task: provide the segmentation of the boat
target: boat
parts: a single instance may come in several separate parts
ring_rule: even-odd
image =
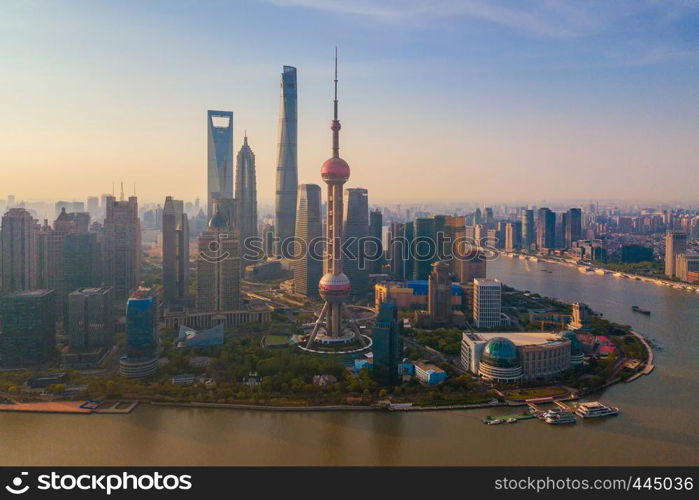
[[[583,418],[594,418],[612,416],[618,415],[619,409],[615,407],[607,406],[599,402],[588,402],[579,404],[574,413]]]
[[[646,309],[644,309],[636,305],[632,306],[632,311],[646,315],[650,315],[651,313],[651,311]]]
[[[488,425],[497,425],[501,424],[505,422],[505,420],[500,418],[496,418],[498,419],[489,420]]]
[[[517,418],[513,417],[511,417],[507,419],[507,422],[510,423],[516,423],[518,422]]]
[[[562,411],[551,415],[544,418],[545,423],[554,425],[561,424],[569,424],[578,422],[575,416],[572,412],[566,411]]]

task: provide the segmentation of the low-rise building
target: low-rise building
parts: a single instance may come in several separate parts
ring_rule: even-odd
[[[414,363],[415,375],[420,382],[427,385],[437,385],[443,382],[448,377],[445,371],[430,361],[422,360]]]

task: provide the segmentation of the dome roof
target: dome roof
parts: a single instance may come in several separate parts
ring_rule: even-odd
[[[225,216],[218,210],[217,210],[210,220],[209,223],[209,228],[214,229],[228,229],[228,223]]]
[[[324,181],[346,181],[350,175],[350,168],[346,161],[338,157],[334,157],[325,161],[321,167],[321,175]]]
[[[321,293],[332,294],[339,294],[348,293],[351,287],[348,277],[343,273],[335,275],[331,273],[326,273],[321,279],[319,283],[319,289]]]
[[[506,338],[502,337],[495,337],[487,342],[483,350],[481,362],[494,366],[504,368],[519,366],[520,364],[519,354],[514,343]]]
[[[575,332],[571,330],[565,330],[559,333],[560,339],[566,339],[571,341],[571,354],[575,355],[582,354],[582,346]]]

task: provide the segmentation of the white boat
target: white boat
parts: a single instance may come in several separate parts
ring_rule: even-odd
[[[503,423],[506,421],[503,419],[493,419],[488,422],[489,425],[498,425]]]
[[[607,406],[599,402],[588,402],[586,403],[581,403],[576,407],[575,413],[582,418],[594,418],[618,415],[619,409],[615,407]]]
[[[576,423],[577,419],[573,413],[568,411],[562,411],[550,416],[545,417],[544,420],[547,424],[551,424],[555,425],[560,424],[567,424]]]

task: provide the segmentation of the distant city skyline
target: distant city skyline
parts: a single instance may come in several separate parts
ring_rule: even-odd
[[[247,1],[209,5],[207,10],[186,2],[96,4],[84,1],[13,3],[0,5],[0,46],[5,60],[1,88],[0,197],[15,194],[16,200],[79,199],[108,192],[122,180],[129,195],[135,182],[139,200],[163,203],[166,195],[206,203],[206,127],[202,126],[208,109],[232,109],[236,118],[234,144],[242,144],[245,131],[255,146],[258,199],[266,203],[274,198],[278,134],[279,72],[284,64],[298,67],[299,183],[319,183],[319,167],[328,154],[327,135],[330,71],[334,46],[339,45],[343,63],[344,147],[357,172],[347,186],[368,188],[372,203],[460,201],[552,203],[572,198],[696,202],[695,186],[699,180],[699,98],[698,2],[645,2],[583,3],[447,1],[406,2],[289,0]]]

